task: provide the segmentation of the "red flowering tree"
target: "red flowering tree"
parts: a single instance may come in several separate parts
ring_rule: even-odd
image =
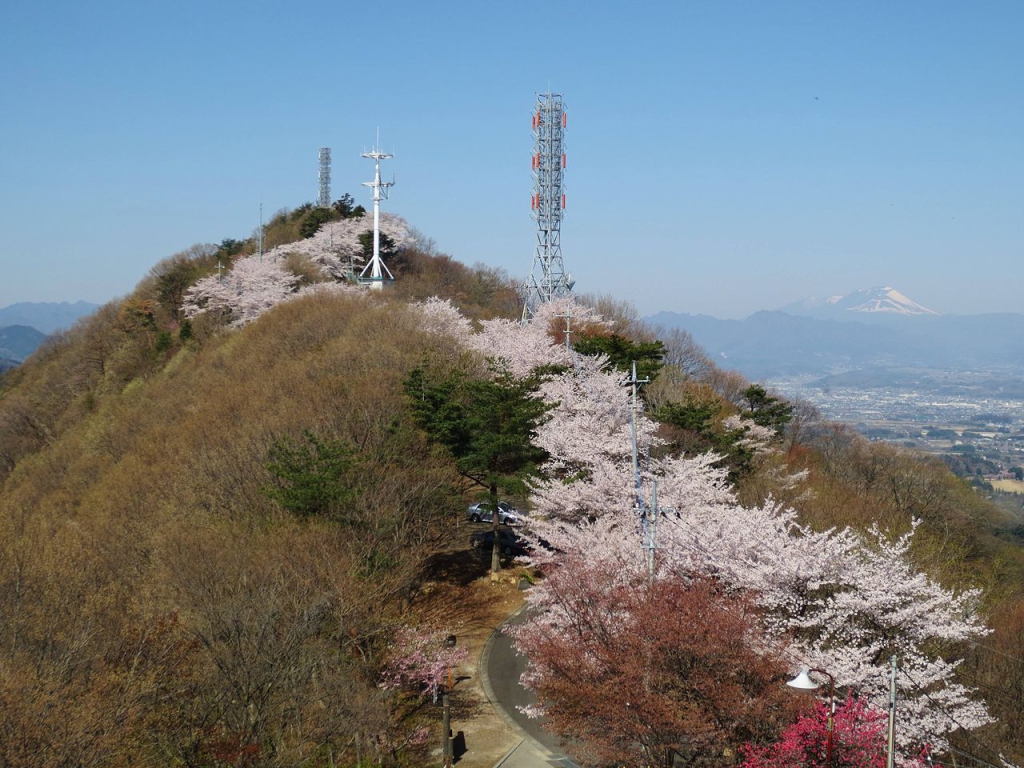
[[[718,759],[748,740],[764,741],[776,738],[797,696],[783,686],[784,663],[767,649],[753,650],[761,633],[758,612],[746,598],[728,594],[711,578],[659,580],[648,586],[645,574],[633,580],[629,571],[608,562],[589,562],[584,558],[572,558],[551,573],[545,582],[556,609],[534,619],[517,634],[517,645],[532,661],[523,681],[537,693],[548,728],[580,744],[579,750],[596,763],[638,767],[661,764],[670,748],[690,760]]]
[[[869,707],[864,701],[850,697],[836,709],[833,731],[833,768],[885,768],[887,741],[886,735],[887,719],[886,713]],[[745,758],[741,768],[828,768],[826,756],[828,706],[825,702],[819,702],[810,714],[801,716],[795,723],[784,730],[780,741],[768,746],[746,745],[742,751]]]

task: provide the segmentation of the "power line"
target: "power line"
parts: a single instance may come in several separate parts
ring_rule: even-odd
[[[998,750],[980,741],[971,731],[971,730],[958,721],[942,704],[934,699],[916,680],[909,672],[901,668],[900,670],[917,690],[939,711],[953,724],[962,730],[967,737],[984,749],[998,756],[999,754]],[[1002,766],[996,766],[990,763],[986,763],[978,758],[973,758],[981,762],[994,767],[992,768],[1005,768],[1005,764]],[[956,751],[952,746],[949,746],[951,750]],[[937,735],[933,733],[929,735]]]
[[[983,649],[1000,656],[1016,661],[1017,663],[1024,664],[1024,658],[1019,657],[996,649],[977,642],[972,640],[967,640],[967,643],[975,647]]]
[[[987,766],[989,768],[1006,768],[1006,764],[1000,765],[996,765],[971,754],[951,746],[952,745],[947,745],[947,750],[983,766]]]
[[[996,695],[1000,697],[1009,704],[1017,705],[1024,701],[1021,696],[1010,693],[1005,689],[995,685],[981,681],[962,672],[959,674],[967,678],[967,682],[971,685],[986,689]]]

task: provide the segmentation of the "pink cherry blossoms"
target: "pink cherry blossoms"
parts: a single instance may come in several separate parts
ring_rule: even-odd
[[[266,311],[289,298],[293,293],[299,278],[286,270],[279,261],[253,256],[237,258],[232,269],[222,276],[211,276],[200,280],[185,293],[184,315],[190,319],[200,313],[209,311],[223,313],[230,316],[232,325],[236,327],[247,324]]]
[[[795,512],[771,501],[760,507],[744,508],[736,500],[713,454],[652,460],[651,449],[657,445],[656,424],[641,412],[635,418],[644,498],[649,505],[656,482],[659,513],[650,515],[646,530],[636,509],[631,455],[630,392],[622,375],[605,370],[602,359],[574,355],[547,334],[554,317],[585,315],[590,311],[564,299],[558,306],[542,307],[528,326],[509,321],[490,321],[475,335],[451,316],[445,321],[461,343],[488,357],[501,359],[514,375],[521,376],[542,365],[560,366],[563,372],[548,377],[540,392],[554,407],[536,441],[550,453],[546,482],[536,485],[530,500],[535,512],[527,536],[535,540],[535,563],[555,569],[563,558],[582,557],[593,567],[603,565],[609,583],[635,584],[651,565],[648,556],[653,542],[653,579],[680,580],[696,574],[715,578],[728,588],[748,595],[764,612],[768,634],[758,642],[783,649],[794,669],[814,665],[832,672],[840,689],[857,690],[873,708],[886,708],[888,659],[895,653],[900,662],[898,740],[904,755],[911,755],[924,739],[943,749],[946,735],[960,727],[976,728],[990,721],[985,706],[955,678],[956,663],[943,660],[942,653],[955,658],[958,644],[984,635],[987,630],[974,611],[977,592],[953,593],[911,567],[907,555],[913,532],[894,538],[876,529],[864,535],[848,529],[819,532],[798,524]],[[536,615],[519,630],[523,638],[533,633],[560,633],[574,621],[541,581],[528,595]],[[767,450],[767,436],[749,428],[747,438],[755,450]]]
[[[427,631],[410,627],[400,627],[396,633],[392,646],[392,653],[383,673],[381,686],[387,688],[416,687],[421,696],[433,696],[444,684],[450,672],[469,655],[465,648],[448,646],[446,639],[450,634],[447,630]]]
[[[372,229],[373,214],[365,214],[361,217],[325,222],[312,237],[300,241],[279,246],[264,254],[264,259],[282,259],[289,254],[298,254],[306,256],[321,267],[327,277],[342,280],[352,265],[358,272],[364,262],[359,236]],[[405,220],[395,214],[381,213],[380,220],[381,232],[391,238],[397,248],[412,245],[414,238],[410,227]]]
[[[202,312],[217,312],[229,316],[231,327],[239,327],[247,324],[278,304],[314,291],[325,290],[314,285],[297,290],[298,277],[283,267],[288,254],[299,254],[307,257],[320,268],[325,279],[344,280],[351,266],[357,268],[363,263],[362,250],[357,237],[372,226],[372,217],[365,215],[359,218],[327,222],[310,238],[271,249],[261,256],[251,255],[236,259],[231,268],[222,275],[212,275],[198,281],[187,291],[183,307],[185,316],[191,319]],[[399,247],[410,244],[413,238],[408,224],[398,216],[381,214],[381,231],[389,236]]]

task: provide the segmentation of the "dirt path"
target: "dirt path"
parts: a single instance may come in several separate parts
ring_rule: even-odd
[[[455,764],[461,768],[494,768],[501,758],[520,742],[523,733],[506,722],[489,701],[481,683],[481,654],[490,635],[524,603],[524,595],[518,587],[519,569],[505,571],[498,583],[492,583],[489,576],[479,577],[464,585],[436,582],[427,589],[425,612],[433,615],[435,621],[442,619],[458,637],[458,645],[467,649],[468,656],[453,673],[455,683],[449,697],[452,710],[451,727],[456,736],[456,755],[461,741],[465,750]],[[438,731],[440,736],[440,707],[438,707]],[[436,756],[440,762],[440,748]]]

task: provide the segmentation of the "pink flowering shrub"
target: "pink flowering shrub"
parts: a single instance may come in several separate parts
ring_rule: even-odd
[[[380,683],[383,688],[395,689],[408,687],[417,689],[421,696],[433,696],[444,683],[450,670],[466,659],[467,653],[466,648],[450,647],[446,644],[446,639],[451,633],[446,630],[432,631],[405,626],[398,629],[391,645],[390,659],[386,665]]]

